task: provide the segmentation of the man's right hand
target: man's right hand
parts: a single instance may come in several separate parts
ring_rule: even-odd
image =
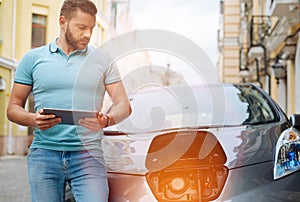
[[[35,127],[39,128],[41,130],[45,130],[50,128],[56,125],[61,122],[61,118],[56,118],[54,114],[48,115],[44,115],[43,113],[43,109],[40,109],[40,110],[36,112],[35,117]]]

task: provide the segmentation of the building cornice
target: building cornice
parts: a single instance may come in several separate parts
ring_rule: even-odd
[[[8,69],[15,69],[17,65],[17,62],[12,60],[7,59],[2,57],[0,57],[0,66]]]

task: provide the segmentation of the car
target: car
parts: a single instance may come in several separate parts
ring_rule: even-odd
[[[236,201],[240,202],[255,201],[294,201],[300,201],[300,175],[298,171],[300,167],[300,150],[299,115],[292,115],[290,120],[282,109],[266,92],[256,85],[248,83],[241,84],[190,84],[174,86],[146,85],[129,95],[133,112],[129,117],[117,125],[106,128],[102,144],[107,167],[110,192],[109,197],[109,202],[190,202],[213,201]]]
[[[177,201],[254,201],[300,201],[300,175],[296,172],[299,168],[300,150],[299,133],[276,102],[260,88],[252,84],[221,84],[205,85],[201,84],[169,87],[150,85],[139,90],[130,96],[133,112],[129,118],[117,125],[106,129],[103,141],[103,148],[107,165],[110,190],[109,201],[113,202],[138,201]]]

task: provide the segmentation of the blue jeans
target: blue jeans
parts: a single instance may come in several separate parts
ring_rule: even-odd
[[[28,166],[28,175],[32,201],[35,202],[64,202],[66,183],[68,183],[77,202],[108,202],[108,186],[106,170],[102,152],[100,151],[57,151],[41,149],[31,149],[27,158]]]

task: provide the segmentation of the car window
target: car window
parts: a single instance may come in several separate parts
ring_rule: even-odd
[[[270,105],[269,101],[265,96],[261,94],[262,93],[252,86],[239,86],[241,87],[236,86],[236,87],[239,91],[238,95],[239,95],[241,102],[244,103],[247,108],[246,112],[247,116],[245,120],[244,119],[243,124],[260,124],[268,122],[274,121],[276,113],[272,106],[273,105]]]
[[[157,131],[170,128],[193,127],[244,125],[261,124],[274,121],[276,117],[275,111],[267,98],[261,92],[251,85],[229,85],[199,86],[173,87],[159,87],[144,91],[134,93],[130,96],[132,109],[132,115],[117,126],[118,130],[133,132],[153,131]]]

